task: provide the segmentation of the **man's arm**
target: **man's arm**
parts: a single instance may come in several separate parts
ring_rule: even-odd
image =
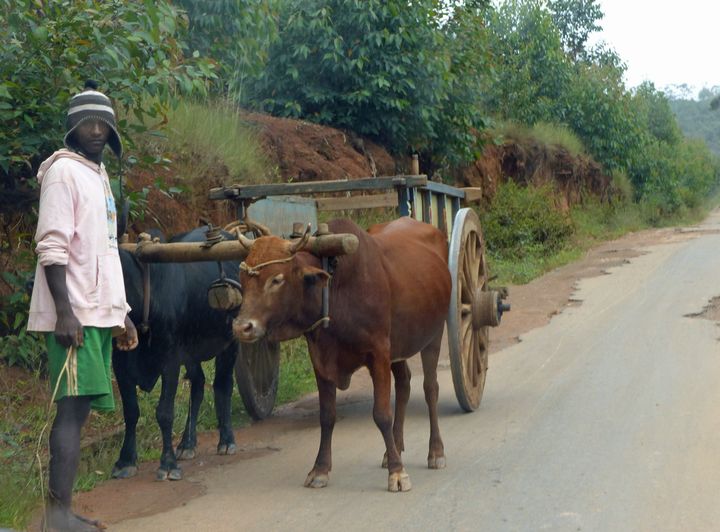
[[[83,346],[83,329],[82,325],[74,314],[69,301],[66,282],[66,265],[53,264],[44,266],[47,283],[55,304],[57,319],[54,333],[58,342],[65,347],[76,346]]]

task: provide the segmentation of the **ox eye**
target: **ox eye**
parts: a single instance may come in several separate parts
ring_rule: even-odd
[[[284,276],[283,274],[279,274],[272,278],[271,282],[271,286],[273,287],[277,287],[283,284],[284,282]]]

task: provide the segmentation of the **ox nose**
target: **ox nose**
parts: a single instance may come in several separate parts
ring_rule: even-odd
[[[233,333],[240,341],[247,342],[254,342],[261,338],[264,332],[256,320],[235,318],[232,325]]]

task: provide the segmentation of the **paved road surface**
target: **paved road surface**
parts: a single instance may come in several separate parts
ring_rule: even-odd
[[[411,493],[386,493],[386,472],[379,467],[383,452],[382,440],[372,421],[368,394],[361,394],[340,409],[334,437],[334,466],[328,487],[317,491],[301,487],[314,459],[320,434],[313,414],[297,421],[292,429],[264,444],[269,449],[263,456],[204,471],[196,480],[206,485],[206,494],[168,512],[112,525],[112,531],[282,530],[377,531],[430,530],[676,531],[720,529],[720,329],[716,322],[688,315],[700,313],[712,298],[720,295],[720,216],[714,215],[701,228],[703,234],[696,239],[647,249],[648,253],[606,275],[582,281],[574,297],[583,303],[567,309],[548,325],[523,336],[522,342],[493,355],[482,406],[473,414],[461,413],[454,398],[449,369],[441,371],[440,421],[448,460],[447,470],[426,470],[428,426],[420,379],[415,376],[406,430],[404,462],[414,484]]]

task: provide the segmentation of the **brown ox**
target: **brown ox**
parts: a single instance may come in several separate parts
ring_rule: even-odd
[[[356,234],[360,242],[355,254],[339,257],[330,284],[329,308],[330,322],[327,328],[317,325],[322,315],[322,287],[331,279],[321,268],[321,260],[308,252],[296,251],[297,245],[273,236],[264,236],[254,241],[240,274],[243,296],[242,308],[233,323],[233,332],[242,342],[253,342],[265,336],[274,341],[286,340],[305,334],[319,390],[321,437],[317,458],[305,482],[307,487],[326,487],[331,466],[331,438],[336,416],[336,388],[347,389],[352,374],[363,365],[369,369],[374,389],[373,417],[387,446],[383,464],[389,469],[388,490],[407,491],[412,486],[402,463],[404,415],[410,392],[410,372],[406,359],[421,351],[424,380],[424,391],[430,417],[429,468],[445,468],[444,450],[438,427],[437,402],[438,395],[437,366],[444,322],[449,306],[451,282],[447,261],[448,251],[445,236],[432,226],[405,217],[389,223],[373,226],[366,232],[349,220],[335,220],[329,224],[331,232]],[[396,398],[394,424],[391,406],[391,371],[395,379]]]

